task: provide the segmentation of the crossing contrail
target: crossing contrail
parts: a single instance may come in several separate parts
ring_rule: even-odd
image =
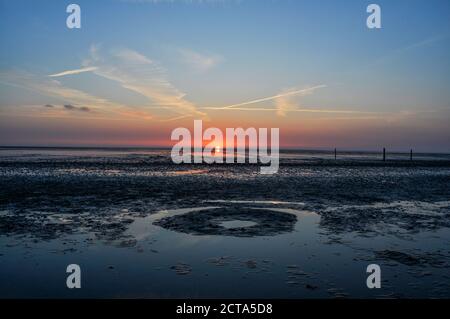
[[[305,93],[309,93],[317,89],[326,87],[326,85],[319,85],[317,86],[316,86],[304,89],[293,91],[272,96],[253,100],[221,107],[217,107],[213,108],[214,107],[204,108],[205,109],[214,109],[218,110],[225,109],[231,109],[235,107],[238,107],[247,105],[254,104],[266,101],[274,100],[278,98],[294,95]]]

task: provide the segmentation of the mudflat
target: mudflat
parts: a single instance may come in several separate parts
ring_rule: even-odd
[[[449,295],[450,231],[450,156],[422,154],[409,161],[407,155],[397,154],[384,163],[376,153],[347,153],[334,160],[334,155],[322,152],[281,152],[279,174],[259,175],[259,165],[243,164],[220,165],[208,164],[175,165],[171,163],[169,150],[145,150],[1,149],[0,154],[0,291],[0,297],[138,297],[142,298],[199,297],[257,298],[444,297]],[[65,286],[65,267],[71,263],[78,263],[82,270],[83,288],[72,291]],[[377,262],[382,268],[382,289],[369,290],[366,286],[366,265]]]

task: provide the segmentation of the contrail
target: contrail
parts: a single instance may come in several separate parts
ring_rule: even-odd
[[[84,68],[72,70],[69,70],[54,74],[49,75],[49,77],[59,77],[67,75],[79,74],[80,73],[93,71],[97,70],[97,67],[88,67]]]
[[[320,113],[333,113],[354,114],[379,114],[376,112],[363,111],[351,110],[343,110],[321,109],[292,109],[290,110],[286,110],[286,112],[299,112]],[[201,109],[216,110],[228,110],[249,111],[276,111],[279,109],[273,108],[239,108],[241,107],[233,108],[221,108],[206,107]]]
[[[243,106],[262,102],[272,100],[283,97],[299,94],[304,93],[308,93],[317,89],[326,87],[326,85],[320,85],[316,86],[305,89],[298,90],[280,94],[273,96],[257,99],[241,103],[215,108],[203,108],[206,109],[214,109],[218,110],[223,109],[231,109],[235,107]]]
[[[186,118],[193,116],[194,115],[189,114],[187,115],[183,115],[175,117],[174,117],[167,119],[162,119],[158,121],[162,122],[167,122],[174,121]]]

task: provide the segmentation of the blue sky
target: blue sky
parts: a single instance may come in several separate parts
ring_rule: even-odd
[[[268,0],[214,1],[112,1],[72,1],[80,5],[82,14],[82,29],[72,31],[65,26],[67,1],[1,1],[0,6],[0,96],[1,144],[87,144],[86,131],[103,138],[94,140],[99,144],[128,144],[163,144],[164,132],[201,116],[213,126],[279,126],[286,146],[372,148],[391,143],[393,148],[406,149],[413,146],[423,150],[450,151],[450,129],[448,125],[450,104],[449,82],[450,78],[450,2],[445,0],[420,1],[323,1]],[[369,30],[366,26],[366,6],[373,2],[382,7],[382,30]],[[130,123],[116,131],[111,121],[126,118]],[[290,93],[300,93],[248,104],[244,103]],[[90,71],[52,77],[65,72],[85,69]],[[85,106],[90,112],[76,112]],[[129,127],[142,127],[131,133]],[[145,133],[146,124],[154,128]],[[74,110],[62,105],[74,105]],[[56,125],[66,121],[69,125]]]

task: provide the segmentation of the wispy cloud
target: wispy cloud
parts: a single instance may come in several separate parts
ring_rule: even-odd
[[[306,95],[311,94],[317,89],[325,87],[326,86],[317,86],[310,89],[303,89],[293,88],[284,90],[280,93],[278,97],[274,99],[274,101],[276,108],[276,112],[278,116],[286,116],[287,112],[297,110],[299,104],[298,97]]]
[[[377,59],[372,63],[368,66],[374,66],[397,59],[401,58],[405,54],[416,49],[420,49],[420,48],[432,45],[441,41],[449,40],[450,36],[449,34],[439,34],[421,40],[403,47],[398,48],[383,56]]]
[[[68,105],[82,105],[90,110],[97,110],[104,114],[114,116],[128,114],[132,113],[129,108],[120,104],[108,100],[103,98],[91,95],[79,90],[66,87],[57,80],[39,76],[23,71],[13,70],[15,71],[10,71],[0,72],[0,82],[9,85],[26,89],[44,96],[57,99]],[[54,109],[54,104],[47,104],[46,109]]]
[[[98,46],[92,46],[90,52],[90,57],[84,61],[82,70],[88,70],[101,77],[117,82],[124,88],[139,94],[147,98],[150,103],[143,109],[161,109],[178,114],[177,116],[197,116],[206,117],[205,113],[198,111],[196,106],[185,98],[186,94],[177,89],[168,79],[166,70],[159,64],[140,53],[129,49],[115,50],[103,55]],[[63,75],[70,74],[75,70],[71,70],[58,73]]]
[[[222,56],[213,54],[214,55],[209,55],[200,53],[190,49],[179,49],[179,52],[183,61],[190,66],[199,71],[206,71],[216,66],[224,60]]]
[[[120,50],[115,52],[115,55],[125,61],[129,63],[144,64],[151,64],[154,62],[145,56],[135,51],[128,49],[122,49]],[[92,54],[93,51],[98,52],[98,51],[99,50],[94,47],[90,49]],[[95,57],[96,60],[99,57]]]

